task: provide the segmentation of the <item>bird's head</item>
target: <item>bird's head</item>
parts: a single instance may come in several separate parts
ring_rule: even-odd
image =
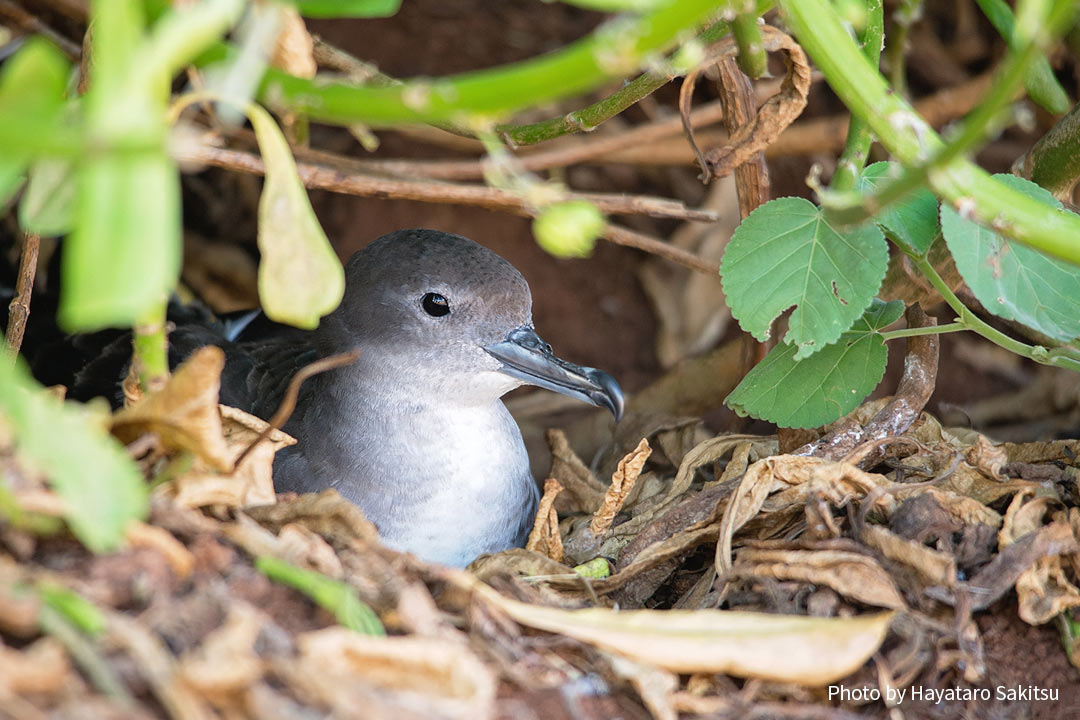
[[[404,383],[419,393],[437,393],[468,403],[488,402],[527,382],[607,408],[618,418],[622,415],[623,397],[617,382],[604,371],[575,365],[558,358],[532,327],[532,297],[525,279],[512,265],[492,251],[464,237],[434,230],[400,230],[382,237],[353,256],[346,265],[346,293],[340,307],[322,323],[317,336],[323,351],[329,353],[356,347],[361,350],[367,377],[383,363],[387,381]]]

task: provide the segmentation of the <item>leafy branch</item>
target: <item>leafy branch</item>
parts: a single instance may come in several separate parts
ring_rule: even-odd
[[[479,119],[497,120],[521,109],[576,95],[636,69],[651,55],[665,51],[683,40],[689,40],[694,28],[722,10],[734,9],[735,0],[682,0],[666,3],[639,17],[619,17],[604,24],[591,35],[555,53],[510,65],[445,78],[408,80],[391,87],[367,87],[338,83],[323,84],[269,68],[259,90],[258,99],[271,107],[305,114],[316,120],[342,124],[363,123],[377,126],[413,122],[453,122],[468,125]],[[204,61],[226,56],[222,47],[204,57]]]
[[[921,168],[930,187],[943,198],[984,224],[994,226],[1010,237],[1047,253],[1080,265],[1080,217],[1070,213],[1047,213],[1039,203],[991,178],[989,174],[963,157],[954,157],[938,134],[914,111],[908,102],[892,92],[877,70],[869,64],[831,6],[824,0],[778,0],[786,20],[807,52],[824,74],[830,85],[852,112],[865,120],[885,148],[907,167]],[[1046,21],[1038,26],[1048,31],[1060,26],[1072,9],[1069,0],[1057,0],[1041,18]],[[881,203],[870,203],[874,212],[884,208]],[[1017,67],[1026,64],[1021,60],[1015,60]],[[1031,58],[1035,57],[1035,47],[1032,43]]]
[[[780,1],[786,21],[853,115],[847,143],[831,188],[821,191],[824,209],[782,198],[762,206],[736,229],[720,268],[728,301],[742,327],[762,339],[781,310],[794,305],[786,337],[725,401],[735,410],[785,425],[808,426],[827,423],[853,410],[884,373],[887,340],[967,330],[1035,362],[1080,371],[1080,352],[1074,345],[1080,331],[1080,220],[1044,189],[1013,176],[990,176],[964,157],[1002,127],[1006,108],[1021,86],[1039,75],[1043,48],[1072,16],[1071,2],[1020,2],[1016,23],[996,17],[1011,49],[990,91],[946,143],[876,73],[877,53],[860,50],[829,4],[820,0]],[[885,330],[901,314],[874,299],[885,269],[872,259],[884,251],[886,238],[900,246],[958,317],[944,326]],[[968,286],[987,311],[1025,325],[1055,345],[1033,345],[1014,339],[980,319],[955,296],[928,258],[934,242],[944,242]],[[1032,155],[1060,179],[1055,188],[1072,187],[1071,171],[1044,146]],[[900,161],[861,168],[872,134]],[[869,0],[863,38],[880,48],[880,4]],[[1039,79],[1040,101],[1053,102],[1050,79]],[[1071,138],[1069,119],[1061,123],[1059,138]],[[835,261],[856,254],[863,260]]]

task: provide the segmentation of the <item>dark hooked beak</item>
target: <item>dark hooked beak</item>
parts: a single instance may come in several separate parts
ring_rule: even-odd
[[[517,379],[608,409],[618,421],[622,417],[624,406],[624,396],[616,380],[608,374],[600,370],[576,365],[554,356],[550,345],[544,342],[531,327],[520,327],[510,332],[504,341],[485,347],[487,352],[503,363],[502,372]]]

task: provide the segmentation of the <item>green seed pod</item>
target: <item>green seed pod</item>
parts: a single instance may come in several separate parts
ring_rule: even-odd
[[[584,577],[595,579],[600,579],[610,576],[611,572],[611,568],[609,563],[604,557],[598,557],[575,567],[573,570]]]
[[[590,202],[577,200],[557,203],[544,208],[533,222],[533,233],[540,246],[546,251],[558,257],[586,257],[592,254],[597,238],[603,230],[605,223],[604,215]]]

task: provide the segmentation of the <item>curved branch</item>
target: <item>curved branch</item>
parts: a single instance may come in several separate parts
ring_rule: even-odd
[[[539,210],[531,206],[518,194],[486,186],[466,185],[375,177],[339,169],[304,163],[297,163],[298,174],[305,187],[359,196],[415,200],[426,202],[470,205],[507,211],[528,217],[535,217]],[[655,216],[708,221],[717,219],[713,212],[687,208],[677,201],[647,196],[633,196],[593,193],[577,194],[569,193],[568,197],[589,200],[605,213],[644,214]],[[702,272],[714,274],[718,272],[718,266],[691,253],[651,237],[608,222],[601,235],[612,242],[642,250]],[[259,175],[266,173],[262,157],[252,153],[191,144],[173,148],[174,157],[182,163],[207,165]]]
[[[721,10],[731,10],[736,0],[675,0],[635,19],[617,18],[601,26],[589,36],[557,52],[509,65],[437,79],[412,79],[392,87],[365,87],[298,78],[273,69],[267,71],[259,92],[259,100],[272,107],[305,114],[316,120],[344,124],[365,123],[382,126],[410,122],[456,122],[483,118],[494,119],[523,109],[584,92],[638,67],[649,54],[665,51],[678,42],[680,36]]]

